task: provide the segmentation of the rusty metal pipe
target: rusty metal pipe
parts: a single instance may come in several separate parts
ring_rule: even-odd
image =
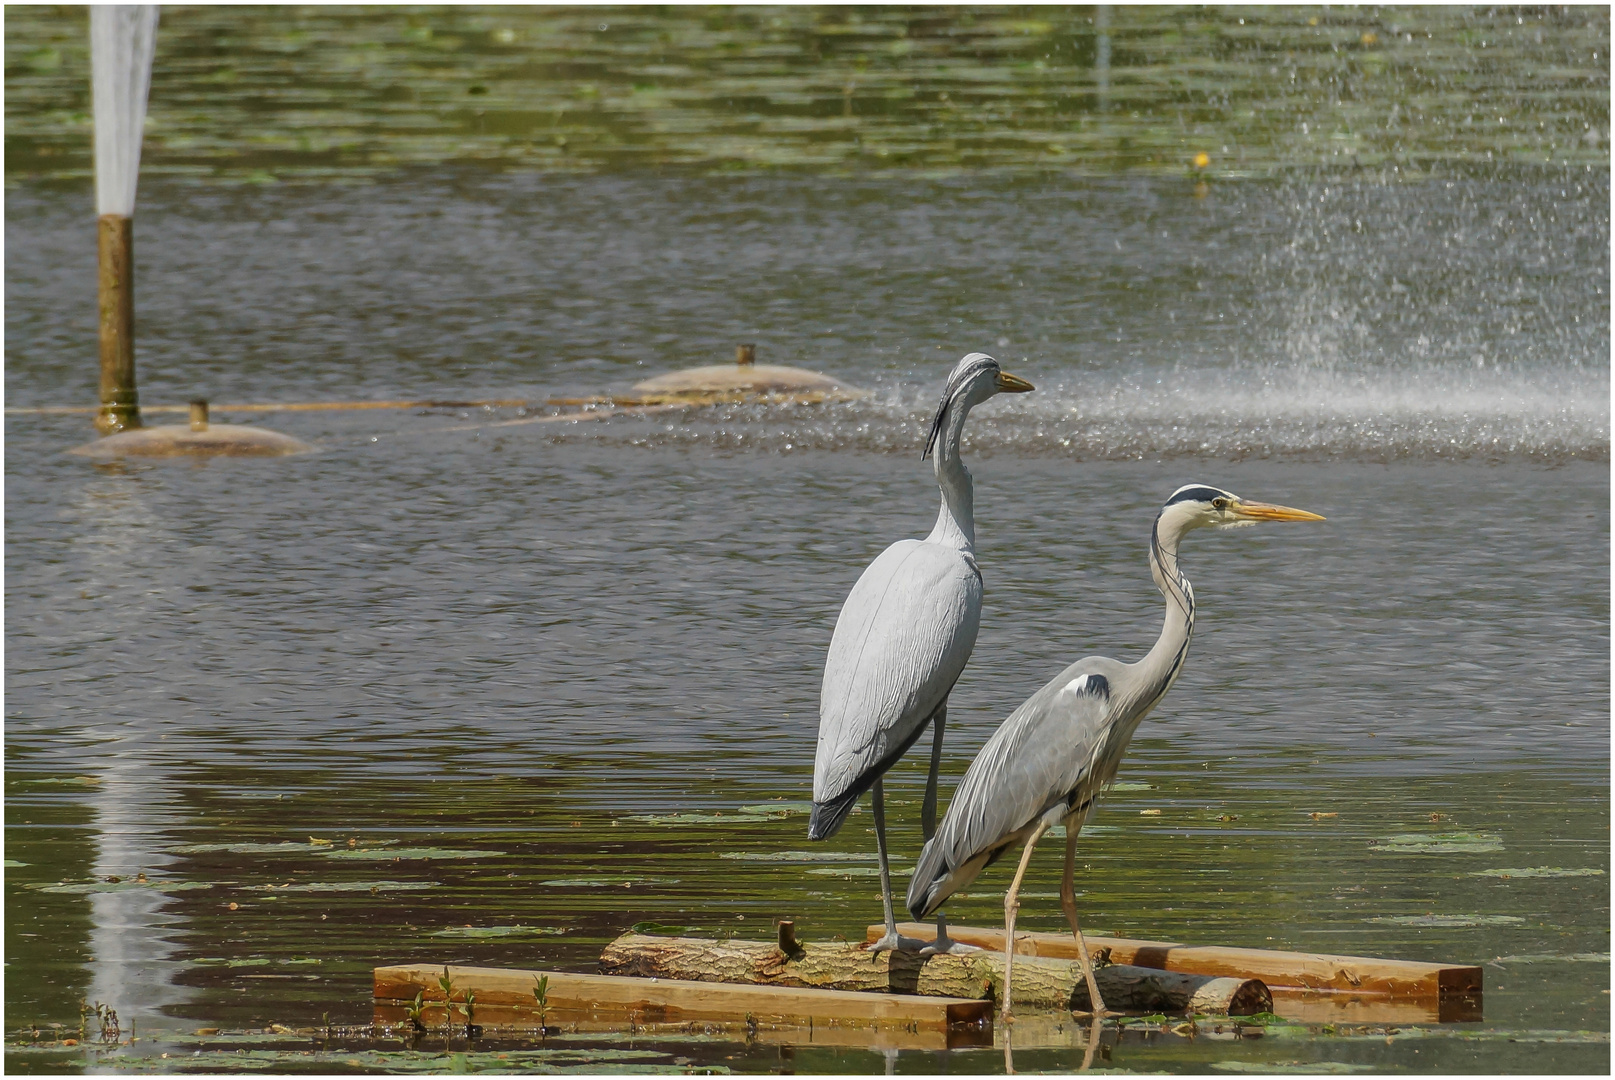
[[[104,435],[142,426],[135,382],[132,218],[117,214],[103,214],[98,219],[100,382],[100,408],[95,421],[96,430]]]

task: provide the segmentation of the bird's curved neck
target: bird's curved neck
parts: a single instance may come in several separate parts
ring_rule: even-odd
[[[960,450],[963,428],[971,406],[969,401],[959,401],[948,405],[943,429],[934,454],[934,467],[942,498],[939,516],[927,541],[947,544],[967,552],[973,551],[975,539],[973,512],[973,488],[971,474],[961,461]]]
[[[1146,708],[1167,692],[1186,661],[1193,631],[1195,606],[1192,586],[1179,569],[1177,559],[1178,545],[1186,529],[1170,515],[1163,513],[1156,521],[1150,541],[1150,563],[1153,577],[1166,601],[1164,624],[1158,640],[1138,666],[1140,670],[1143,702]]]

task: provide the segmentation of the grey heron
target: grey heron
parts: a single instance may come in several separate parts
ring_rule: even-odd
[[[931,456],[943,500],[934,528],[924,540],[906,539],[891,545],[865,569],[844,603],[834,629],[823,675],[809,838],[820,841],[835,834],[862,793],[871,788],[887,934],[870,948],[876,951],[900,947],[892,903],[881,778],[931,724],[933,731],[931,765],[922,811],[923,833],[928,840],[935,829],[936,787],[948,696],[972,653],[979,625],[983,581],[975,559],[972,480],[959,455],[962,432],[970,408],[999,393],[1029,392],[1033,385],[1003,371],[993,357],[971,352],[951,372],[921,457]],[[939,923],[939,942],[930,948],[946,948],[945,924]],[[902,946],[919,948],[921,943],[903,939]]]
[[[1178,568],[1178,544],[1191,530],[1211,526],[1228,528],[1268,521],[1319,521],[1322,516],[1291,508],[1243,500],[1228,491],[1202,485],[1187,485],[1173,493],[1154,520],[1148,555],[1154,581],[1166,600],[1165,624],[1156,643],[1141,660],[1129,664],[1105,657],[1089,657],[1073,663],[1019,706],[984,745],[960,782],[937,833],[925,844],[910,884],[906,902],[915,919],[924,919],[1016,844],[1025,844],[1019,865],[1005,897],[1005,960],[1004,1015],[1011,1014],[1011,969],[1018,894],[1034,845],[1049,828],[1062,823],[1066,830],[1066,858],[1060,895],[1063,910],[1074,934],[1094,1014],[1104,1013],[1075,908],[1074,859],[1076,839],[1096,799],[1114,778],[1136,726],[1166,694],[1185,664],[1194,625],[1194,598],[1191,584]]]

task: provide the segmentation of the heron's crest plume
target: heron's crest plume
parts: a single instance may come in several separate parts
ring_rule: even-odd
[[[997,372],[1001,367],[996,359],[984,353],[973,352],[962,358],[950,375],[931,425],[922,455],[922,460],[929,458],[940,434],[949,405],[978,376],[985,371]]]

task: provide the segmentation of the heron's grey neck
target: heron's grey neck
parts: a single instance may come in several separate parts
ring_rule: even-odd
[[[943,500],[935,526],[926,541],[946,544],[972,553],[975,539],[973,513],[973,488],[971,475],[960,457],[960,446],[964,424],[973,403],[966,398],[949,404],[944,421],[944,428],[934,454],[934,467]]]
[[[1146,709],[1167,692],[1186,660],[1194,625],[1194,600],[1192,587],[1177,566],[1178,543],[1188,530],[1188,519],[1164,512],[1157,519],[1151,536],[1150,559],[1152,575],[1166,602],[1164,625],[1157,641],[1146,656],[1136,665],[1141,703]]]

